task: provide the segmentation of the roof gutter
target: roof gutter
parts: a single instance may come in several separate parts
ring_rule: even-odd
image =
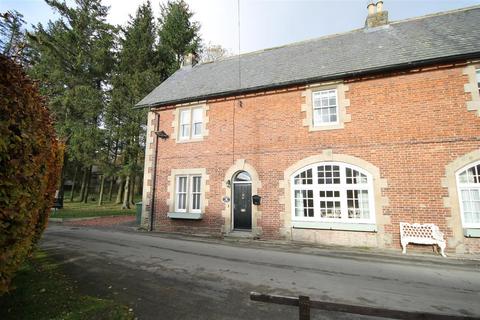
[[[363,69],[352,71],[339,73],[318,77],[296,80],[273,84],[221,92],[217,93],[190,97],[182,99],[171,100],[158,103],[144,104],[137,104],[134,109],[158,107],[170,106],[173,105],[217,98],[222,98],[230,96],[251,93],[273,89],[288,87],[295,85],[306,85],[322,81],[328,81],[354,77],[362,75],[375,75],[381,73],[410,69],[416,67],[422,67],[438,63],[448,63],[471,59],[480,58],[480,52],[475,52],[473,53],[461,54],[452,56],[427,59],[378,67]]]

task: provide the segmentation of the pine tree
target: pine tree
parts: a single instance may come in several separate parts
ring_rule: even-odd
[[[23,54],[25,47],[25,32],[23,28],[25,21],[22,14],[15,10],[11,11],[8,11],[4,13],[0,13],[0,53],[17,61],[21,63],[25,62]]]
[[[45,1],[60,14],[61,18],[54,22],[49,22],[47,26],[37,25],[33,33],[29,35],[30,43],[33,50],[31,75],[40,81],[42,93],[49,97],[50,107],[56,119],[56,129],[59,136],[66,144],[66,158],[83,164],[83,168],[89,168],[98,160],[98,152],[106,141],[103,127],[105,106],[109,99],[107,89],[109,85],[109,77],[114,61],[112,57],[112,48],[114,40],[112,26],[105,22],[108,8],[101,5],[101,0],[76,0],[74,8],[68,7],[66,3],[53,0]],[[69,162],[64,160],[64,169]],[[88,181],[84,184],[88,186]]]
[[[184,0],[177,0],[173,1],[169,1],[165,4],[161,4],[161,11],[159,21],[159,52],[162,56],[164,60],[169,62],[168,75],[170,75],[180,67],[186,54],[191,53],[198,55],[201,53],[201,40],[199,34],[200,26],[198,22],[192,21],[193,13]]]
[[[131,183],[142,169],[145,134],[146,111],[134,109],[135,104],[158,85],[162,78],[161,76],[162,62],[157,55],[155,48],[156,38],[156,28],[150,1],[138,7],[135,17],[131,17],[127,25],[122,31],[122,36],[119,42],[119,49],[117,63],[112,80],[112,98],[106,118],[107,127],[111,130],[113,136],[121,141],[123,165],[119,173],[125,177],[122,208],[130,208]]]

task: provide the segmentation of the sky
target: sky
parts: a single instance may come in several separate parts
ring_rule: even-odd
[[[204,42],[222,46],[232,54],[243,53],[284,45],[290,43],[348,31],[363,27],[367,12],[366,6],[369,0],[204,0],[185,0],[195,14],[193,18],[201,24],[201,35]],[[480,0],[384,0],[384,7],[389,13],[389,19],[393,21],[480,4]],[[9,10],[16,10],[23,14],[28,25],[47,22],[56,18],[56,13],[42,0],[0,0],[0,13]],[[137,7],[147,0],[103,0],[104,5],[110,6],[108,21],[113,24],[126,24],[129,15],[134,15]],[[154,11],[157,17],[159,12],[159,3],[167,0],[151,0]],[[238,1],[240,6],[240,28],[238,22]],[[67,3],[73,3],[73,0],[67,0]],[[240,48],[238,42],[240,30]]]

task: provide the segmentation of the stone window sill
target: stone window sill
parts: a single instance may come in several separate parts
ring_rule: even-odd
[[[333,230],[348,231],[369,232],[377,232],[377,225],[370,223],[350,223],[328,222],[323,222],[301,221],[292,221],[293,228],[304,229],[312,229]]]
[[[464,231],[464,235],[465,237],[474,238],[480,238],[480,228],[464,228],[463,231]]]
[[[183,212],[168,212],[167,215],[168,218],[175,219],[180,219],[197,220],[201,220],[203,217],[203,213],[199,213]]]
[[[179,139],[181,138],[176,139],[176,143],[191,143],[200,142],[204,140],[202,135],[202,137],[191,138],[187,139]]]
[[[344,124],[342,123],[336,123],[332,124],[316,125],[311,125],[309,128],[310,133],[311,132],[316,131],[323,131],[340,129],[344,129]]]

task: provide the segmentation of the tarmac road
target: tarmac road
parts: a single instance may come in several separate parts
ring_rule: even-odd
[[[61,263],[66,273],[76,281],[82,292],[103,297],[110,297],[131,306],[139,319],[297,319],[298,311],[295,307],[275,305],[249,301],[249,291],[297,296],[307,294],[311,299],[412,311],[419,311],[480,317],[480,269],[478,263],[439,258],[425,259],[407,256],[389,257],[368,253],[338,252],[334,249],[324,250],[306,249],[300,246],[291,245],[284,247],[253,242],[237,242],[101,229],[72,227],[52,224],[47,228],[40,246]],[[318,311],[312,311],[312,319],[368,319],[365,317]]]

